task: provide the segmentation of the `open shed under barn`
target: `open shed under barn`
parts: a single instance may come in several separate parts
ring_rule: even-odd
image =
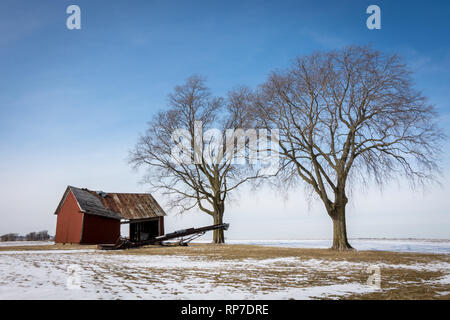
[[[131,240],[144,240],[164,234],[164,219],[165,213],[150,193],[109,193],[68,186],[55,212],[57,219],[55,243],[105,244],[116,242],[120,236],[121,224],[129,224],[130,228],[129,236]]]

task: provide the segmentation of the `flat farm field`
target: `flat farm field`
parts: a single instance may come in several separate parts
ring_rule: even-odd
[[[151,246],[143,248],[119,251],[100,251],[94,246],[66,245],[0,246],[0,299],[450,299],[450,254],[405,253],[381,251],[364,251],[336,252],[326,249],[310,249],[230,244],[223,245],[193,244],[188,247],[167,247]]]

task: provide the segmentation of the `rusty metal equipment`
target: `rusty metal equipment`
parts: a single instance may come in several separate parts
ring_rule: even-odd
[[[227,230],[230,224],[224,223],[198,228],[191,228],[180,230],[167,234],[160,236],[154,237],[150,239],[141,241],[131,241],[128,239],[123,238],[119,238],[115,244],[99,244],[98,248],[102,250],[117,250],[135,248],[141,247],[147,245],[164,245],[164,241],[180,239],[175,243],[182,246],[186,246],[190,242],[195,239],[203,235],[208,231],[218,230],[220,229]]]

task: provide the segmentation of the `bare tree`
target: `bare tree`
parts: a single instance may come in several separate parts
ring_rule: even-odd
[[[202,78],[197,76],[188,78],[184,85],[176,87],[173,93],[169,95],[169,105],[167,110],[157,114],[149,124],[146,134],[141,137],[131,154],[131,163],[138,167],[143,166],[147,168],[146,182],[155,190],[160,191],[170,199],[171,209],[178,209],[181,213],[196,208],[211,216],[216,224],[222,223],[225,209],[225,201],[231,192],[247,181],[259,177],[259,172],[250,166],[235,163],[238,156],[248,159],[248,147],[252,137],[246,137],[243,145],[235,144],[235,135],[227,140],[227,129],[246,128],[251,92],[245,88],[239,88],[229,93],[227,99],[212,97]],[[223,229],[214,231],[213,243],[225,243]]]
[[[333,222],[333,249],[343,250],[352,248],[347,239],[345,212],[350,184],[354,181],[365,182],[375,180],[380,186],[391,178],[407,176],[413,184],[434,180],[438,170],[439,144],[443,136],[436,124],[436,112],[421,93],[414,88],[411,73],[396,55],[386,55],[367,47],[348,47],[342,50],[299,57],[289,70],[274,72],[260,88],[256,108],[261,126],[269,128],[278,128],[280,132],[279,146],[282,163],[279,176],[284,185],[303,180],[322,201]]]

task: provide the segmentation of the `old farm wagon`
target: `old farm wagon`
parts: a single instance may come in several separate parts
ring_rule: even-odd
[[[129,224],[129,235],[131,241],[144,241],[164,234],[164,218],[166,214],[151,194],[121,193],[107,193],[99,191],[94,191],[68,186],[55,212],[57,216],[57,222],[55,238],[56,243],[104,244],[111,243],[116,243],[120,236],[121,224]]]

